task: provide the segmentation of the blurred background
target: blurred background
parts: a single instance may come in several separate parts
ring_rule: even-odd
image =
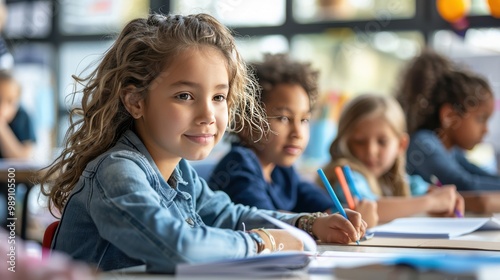
[[[490,122],[490,130],[483,143],[468,155],[472,160],[492,170],[499,168],[496,163],[500,158],[500,24],[500,0],[470,0],[470,9],[459,11],[461,1],[450,0],[449,12],[464,12],[461,22],[450,23],[446,15],[436,9],[436,0],[173,0],[2,0],[7,10],[2,34],[13,57],[14,72],[23,87],[22,103],[35,122],[37,141],[35,161],[46,162],[54,158],[63,142],[68,122],[68,110],[74,105],[68,96],[75,88],[71,75],[81,76],[93,69],[105,50],[113,43],[113,38],[128,21],[137,17],[144,17],[150,12],[189,14],[203,12],[213,15],[234,31],[239,48],[245,59],[252,61],[261,59],[263,53],[289,52],[294,58],[312,63],[320,72],[320,96],[317,112],[311,126],[311,141],[299,164],[304,173],[329,161],[328,148],[336,133],[336,120],[343,104],[352,97],[362,93],[392,94],[399,81],[399,76],[405,64],[427,46],[486,76],[496,94],[496,111]],[[39,239],[47,223],[43,217],[44,210],[36,192],[30,200],[30,214],[34,216],[33,230],[28,235],[33,239]],[[227,143],[221,142],[207,161],[214,161],[226,151]]]

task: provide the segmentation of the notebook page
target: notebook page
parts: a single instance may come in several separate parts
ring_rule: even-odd
[[[470,233],[482,228],[487,229],[500,229],[500,224],[496,218],[445,218],[423,217],[412,217],[410,218],[404,218],[396,219],[389,223],[369,229],[371,230],[368,231],[373,233],[378,237],[397,237],[420,238],[451,238],[456,237]]]

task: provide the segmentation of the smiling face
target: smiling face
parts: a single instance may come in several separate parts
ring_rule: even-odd
[[[378,178],[388,172],[394,165],[398,156],[405,151],[403,140],[396,134],[394,130],[382,115],[370,116],[370,115],[359,120],[353,129],[347,140],[348,147],[353,156],[359,160]]]
[[[200,160],[206,157],[223,135],[228,122],[228,108],[226,99],[229,91],[229,79],[225,59],[220,52],[210,47],[199,47],[185,50],[178,54],[165,70],[153,82],[146,98],[139,101],[139,105],[129,110],[136,121],[136,129],[141,139],[157,164],[161,161],[167,161],[175,166],[181,158],[192,160]]]
[[[274,168],[275,165],[284,166],[291,166],[303,152],[309,140],[309,120],[311,116],[309,98],[306,92],[300,85],[294,84],[279,84],[272,89],[266,96],[264,102],[271,129],[274,133],[269,134],[267,141],[263,140],[261,144],[254,148],[257,155],[264,169],[269,168]]]

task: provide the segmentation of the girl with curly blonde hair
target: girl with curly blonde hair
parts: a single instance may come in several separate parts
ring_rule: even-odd
[[[257,140],[269,130],[265,115],[252,96],[257,92],[256,83],[247,72],[246,66],[236,48],[234,39],[228,29],[211,16],[202,14],[184,16],[154,14],[145,19],[136,19],[128,23],[97,67],[86,79],[75,79],[84,85],[81,107],[72,110],[71,123],[63,152],[50,167],[42,181],[44,193],[50,197],[50,205],[63,213],[52,245],[53,249],[64,251],[73,257],[90,263],[103,271],[145,264],[149,272],[173,273],[177,264],[253,256],[265,250],[275,249],[276,242],[284,250],[301,250],[302,242],[283,230],[246,230],[273,226],[260,215],[265,213],[293,225],[301,220],[316,221],[310,224],[312,233],[326,241],[349,242],[364,234],[365,226],[358,213],[351,212],[351,223],[343,223],[342,217],[336,215],[314,219],[306,214],[288,214],[262,211],[232,203],[225,193],[211,191],[186,160],[200,160],[206,157],[227,130],[240,131],[245,128]]]

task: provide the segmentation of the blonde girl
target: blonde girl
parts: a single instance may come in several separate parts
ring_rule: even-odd
[[[349,212],[350,223],[338,215],[316,218],[306,214],[286,214],[269,211],[261,211],[232,203],[225,193],[211,191],[186,160],[200,160],[207,156],[228,128],[235,131],[250,127],[255,140],[263,136],[267,125],[263,112],[254,101],[255,83],[247,73],[246,66],[236,49],[234,39],[227,28],[209,15],[201,14],[184,16],[154,14],[145,19],[136,19],[127,24],[94,72],[88,78],[76,80],[85,85],[80,107],[72,111],[71,124],[63,152],[49,169],[43,180],[44,193],[50,197],[50,206],[62,212],[61,221],[52,244],[54,249],[63,251],[78,259],[91,263],[101,270],[109,270],[145,264],[149,272],[173,273],[177,263],[191,263],[252,256],[267,250],[273,250],[278,243],[283,250],[302,250],[302,242],[283,230],[270,229],[266,231],[255,229],[275,227],[258,214],[265,213],[293,225],[299,225],[325,242],[349,243],[364,235],[365,225],[357,212]]]
[[[398,103],[391,97],[366,94],[357,97],[350,101],[343,110],[340,117],[338,127],[338,135],[330,147],[331,161],[324,170],[329,180],[333,182],[337,181],[334,170],[336,166],[348,164],[353,169],[355,185],[363,199],[376,200],[378,214],[380,222],[387,222],[396,218],[426,213],[444,216],[453,216],[455,207],[463,213],[463,199],[458,195],[454,186],[446,186],[429,191],[428,184],[417,176],[408,176],[405,171],[405,154],[409,139],[406,130],[406,124],[403,111]],[[336,183],[336,189],[342,194],[341,190]],[[363,216],[370,214],[360,211]],[[345,196],[341,196],[345,201]]]

